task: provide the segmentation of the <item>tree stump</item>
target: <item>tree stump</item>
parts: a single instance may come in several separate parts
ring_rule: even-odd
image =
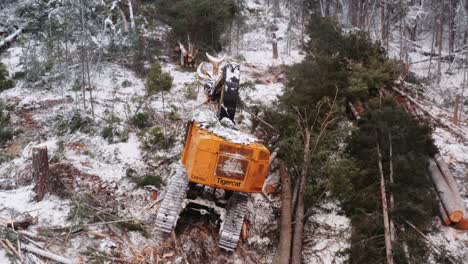
[[[49,175],[48,154],[47,147],[37,147],[33,148],[32,159],[33,177],[35,182],[34,190],[36,194],[36,200],[40,202],[49,191]]]
[[[275,33],[273,33],[272,45],[273,49],[273,59],[278,59],[278,48],[277,39]]]

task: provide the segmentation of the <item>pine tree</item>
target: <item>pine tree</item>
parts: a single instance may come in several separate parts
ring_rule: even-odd
[[[5,90],[13,88],[14,86],[15,85],[13,80],[9,79],[9,75],[6,67],[4,64],[0,63],[0,92],[4,91]]]

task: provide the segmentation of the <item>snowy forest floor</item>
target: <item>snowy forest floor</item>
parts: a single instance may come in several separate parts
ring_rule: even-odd
[[[157,202],[164,193],[164,186],[157,190],[138,186],[129,175],[131,171],[140,175],[159,175],[166,181],[175,169],[181,152],[185,121],[205,100],[202,89],[196,80],[195,73],[168,62],[162,68],[174,77],[174,87],[164,95],[164,109],[161,95],[152,97],[144,107],[152,109],[152,113],[177,140],[173,148],[149,153],[141,149],[141,139],[135,129],[124,124],[134,112],[138,104],[134,99],[145,94],[144,80],[136,76],[131,70],[114,63],[108,63],[101,66],[101,70],[92,68],[91,77],[94,87],[94,110],[98,126],[90,133],[79,131],[72,133],[61,133],[60,124],[65,120],[70,120],[75,110],[83,108],[81,93],[72,90],[72,83],[55,82],[41,88],[19,81],[15,88],[1,93],[1,99],[13,108],[12,125],[22,133],[9,144],[4,153],[13,159],[0,165],[0,217],[11,219],[23,219],[31,215],[36,221],[28,230],[47,237],[47,248],[56,253],[75,259],[86,261],[91,259],[139,261],[153,257],[155,253],[166,262],[179,262],[181,257],[172,244],[162,243],[158,233],[153,230],[152,222],[159,205]],[[274,255],[278,232],[279,197],[274,195],[269,202],[263,195],[254,194],[248,204],[249,237],[232,256],[219,250],[216,245],[216,230],[210,230],[206,218],[196,222],[181,217],[181,226],[176,229],[179,241],[188,257],[195,263],[206,263],[207,258],[211,259],[210,263],[239,263],[254,262],[269,263]],[[273,23],[261,5],[250,4],[260,11],[249,18],[250,31],[245,34],[239,52],[245,59],[242,63],[242,83],[253,83],[241,92],[242,101],[247,105],[273,105],[277,95],[281,94],[284,86],[284,78],[272,78],[282,70],[278,65],[299,62],[303,59],[298,49],[291,50],[291,56],[282,55],[276,62],[272,60],[270,37],[265,29]],[[339,215],[340,208],[333,203],[327,202],[308,223],[304,252],[307,261],[330,263],[335,259],[340,263],[347,258],[336,253],[348,247],[349,221],[346,217]],[[51,174],[60,178],[63,185],[39,203],[34,200],[31,170],[31,149],[38,146],[47,146],[51,163]],[[98,133],[112,114],[123,121],[118,125],[128,130],[128,141],[111,144]],[[1,60],[12,74],[21,70],[22,45],[18,44],[2,55]],[[285,36],[288,19],[284,18],[275,22],[279,27],[278,36]],[[241,111],[238,115],[243,117],[240,127],[245,130],[249,130],[250,118],[248,113]],[[86,224],[116,220],[132,220],[127,223],[92,225]],[[4,251],[0,249],[0,263],[9,263]],[[280,53],[285,54],[285,43],[279,42]],[[172,121],[164,120],[164,115],[176,117]]]
[[[116,63],[106,63],[101,70],[92,68],[91,80],[94,86],[95,115],[98,126],[91,132],[61,133],[60,124],[65,120],[70,120],[75,110],[82,107],[81,94],[72,90],[72,83],[55,82],[41,88],[19,81],[15,87],[0,94],[0,98],[13,108],[12,122],[15,129],[22,131],[3,152],[12,160],[0,164],[0,217],[14,220],[32,216],[37,220],[28,230],[47,238],[46,247],[55,253],[87,262],[91,259],[138,261],[156,256],[169,263],[181,262],[182,258],[170,241],[165,243],[153,229],[152,222],[158,207],[157,202],[164,193],[164,185],[159,189],[140,187],[129,174],[133,171],[140,175],[159,175],[166,181],[176,168],[181,151],[186,119],[205,99],[194,73],[169,62],[162,65],[174,78],[173,88],[164,95],[164,108],[161,96],[153,96],[145,107],[153,110],[152,115],[162,123],[164,128],[176,137],[176,144],[169,149],[150,152],[141,149],[142,140],[137,131],[126,123],[139,104],[134,99],[145,94],[144,80],[138,77],[130,70]],[[196,263],[270,263],[274,255],[278,236],[279,196],[269,196],[270,201],[260,194],[251,195],[248,205],[249,238],[231,255],[218,249],[216,245],[216,230],[210,230],[208,219],[181,219],[182,225],[176,229],[179,242],[188,258]],[[271,45],[267,28],[273,22],[264,6],[248,1],[249,7],[260,10],[248,17],[249,32],[245,33],[239,52],[246,60],[241,62],[242,82],[255,84],[241,91],[241,99],[248,106],[261,105],[270,106],[275,104],[276,96],[282,93],[285,79],[271,78],[273,72],[278,72],[278,65],[300,62],[303,57],[297,48],[291,50],[291,55],[286,55],[285,41],[279,41],[280,60],[271,60]],[[306,223],[304,259],[307,263],[345,263],[351,228],[349,220],[334,201],[326,201]],[[455,175],[468,209],[468,181],[466,171],[468,164],[468,146],[442,128],[437,128],[434,133],[436,144]],[[47,146],[51,160],[51,174],[61,178],[62,188],[55,190],[41,202],[34,202],[31,169],[31,149],[37,146]],[[434,232],[428,236],[437,244],[445,246],[450,253],[468,262],[468,233],[440,225],[439,219],[434,219]],[[109,115],[120,117],[122,130],[128,129],[128,140],[111,144],[98,133],[106,124]],[[23,47],[19,43],[1,55],[1,60],[12,74],[21,70],[20,59]],[[439,91],[445,91],[457,85],[450,78],[461,79],[444,73],[440,87],[430,84],[425,93],[426,98],[443,98]],[[450,118],[450,110],[441,110],[448,105],[446,101],[420,99],[431,111],[448,123]],[[277,20],[279,38],[286,36],[288,19],[284,18]],[[249,130],[251,119],[247,112],[241,111],[240,129]],[[11,262],[4,250],[0,248],[0,263]],[[123,223],[90,225],[84,224],[113,221],[129,220]],[[423,75],[427,68],[420,64],[417,74]],[[461,123],[460,128],[468,135],[467,123]],[[165,115],[174,117],[169,122]]]

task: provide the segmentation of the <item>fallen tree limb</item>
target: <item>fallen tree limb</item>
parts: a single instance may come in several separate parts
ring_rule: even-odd
[[[12,255],[16,257],[19,263],[23,263],[21,255],[19,253],[16,248],[12,245],[10,241],[6,239],[2,240],[0,240],[0,245],[8,252]]]
[[[171,235],[171,237],[174,243],[176,249],[179,253],[180,254],[183,256],[185,263],[185,264],[189,264],[191,262],[189,262],[185,253],[180,247],[178,241],[177,236],[176,238],[175,232],[176,231],[172,230]]]
[[[419,109],[426,115],[433,119],[436,123],[445,128],[450,132],[457,136],[465,141],[468,141],[468,136],[466,135],[462,132],[457,130],[450,125],[445,123],[427,110],[419,103],[413,98],[404,92],[400,91],[397,87],[392,87],[393,90],[398,93],[402,96],[406,98],[415,106]]]
[[[141,221],[137,219],[122,219],[124,220],[119,220],[104,222],[93,223],[78,225],[72,226],[72,225],[60,227],[39,228],[37,229],[41,230],[56,230],[69,229],[70,227],[81,228],[91,226],[95,226],[111,224],[117,223],[130,222],[134,221],[139,222]]]
[[[20,28],[4,39],[5,40],[0,41],[0,52],[4,50],[9,47],[18,36],[22,33],[23,29],[24,28]]]
[[[33,246],[25,244],[22,244],[21,248],[27,251],[46,258],[53,260],[60,263],[67,264],[76,264],[80,262],[73,260],[64,257],[45,250],[43,250]]]
[[[281,190],[281,206],[280,229],[280,239],[279,243],[275,257],[273,261],[274,264],[280,264],[289,263],[290,256],[291,250],[292,228],[292,201],[291,180],[285,165],[282,162],[280,166]]]
[[[376,146],[378,154],[379,159],[378,164],[380,175],[380,185],[381,193],[382,207],[384,227],[386,256],[386,264],[393,264],[393,253],[391,233],[388,210],[387,201],[385,182],[382,163],[382,157],[379,144],[377,142]]]
[[[353,115],[357,122],[358,121],[361,119],[361,118],[359,114],[355,108],[354,109],[354,105],[350,102],[348,102],[348,106],[349,106],[351,111]]]
[[[410,222],[408,220],[404,219],[407,224],[413,229],[422,237],[423,237],[426,241],[438,254],[442,254],[442,251],[435,245],[433,243],[425,234]],[[447,255],[447,259],[450,263],[455,264],[457,263],[448,256]]]

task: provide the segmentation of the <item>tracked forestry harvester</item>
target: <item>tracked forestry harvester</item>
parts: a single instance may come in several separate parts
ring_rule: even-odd
[[[203,63],[198,66],[197,73],[204,83],[204,90],[209,100],[198,110],[187,126],[184,149],[181,158],[182,168],[174,173],[171,179],[156,218],[156,225],[159,230],[167,233],[172,232],[176,225],[180,214],[185,210],[195,210],[203,214],[211,213],[219,217],[219,247],[229,251],[236,249],[244,221],[249,193],[261,193],[269,168],[270,151],[252,136],[241,132],[233,127],[237,100],[239,94],[240,68],[237,64],[213,57],[207,54],[210,63]],[[230,123],[232,127],[227,127],[221,123]],[[227,121],[220,122],[225,118],[232,121]]]

